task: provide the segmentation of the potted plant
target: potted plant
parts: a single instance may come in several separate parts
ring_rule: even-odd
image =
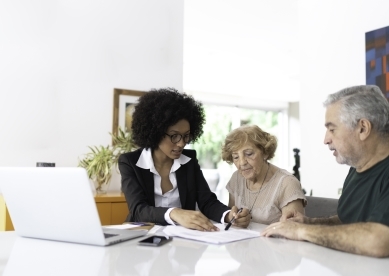
[[[117,133],[110,133],[110,134],[112,138],[113,149],[114,157],[114,163],[117,164],[119,156],[123,153],[129,152],[133,150],[135,147],[132,140],[131,132],[122,130],[119,126]]]
[[[112,168],[115,159],[112,148],[101,146],[99,147],[95,146],[90,148],[89,146],[90,152],[86,154],[85,158],[79,161],[79,166],[85,168],[87,172],[89,178],[93,180],[95,184],[97,193],[106,193],[112,174]]]
[[[86,169],[88,176],[95,184],[96,189],[96,193],[103,194],[101,193],[106,193],[109,186],[112,175],[112,171],[114,167],[117,171],[117,165],[119,157],[122,153],[128,152],[133,149],[133,145],[130,132],[126,132],[119,128],[116,134],[110,133],[112,138],[113,146],[95,146],[89,147],[90,152],[86,154],[84,158],[79,160],[78,166]]]

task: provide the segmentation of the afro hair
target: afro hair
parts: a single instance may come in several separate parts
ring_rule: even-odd
[[[190,125],[190,130],[192,138],[191,141],[194,142],[203,134],[203,126],[205,122],[205,114],[204,109],[201,103],[195,100],[192,96],[179,92],[173,88],[168,88],[164,89],[153,89],[139,98],[139,101],[134,110],[131,129],[132,129],[132,137],[133,141],[138,147],[156,149],[163,138],[168,128],[183,119],[187,120]]]

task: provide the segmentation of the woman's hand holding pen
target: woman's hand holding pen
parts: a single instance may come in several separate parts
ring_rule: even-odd
[[[244,208],[243,207],[241,212],[238,212],[238,208],[235,206],[234,205],[231,209],[231,210],[225,217],[225,222],[227,223],[234,219],[232,225],[240,227],[245,228],[249,225],[251,218],[251,216],[248,209]],[[235,216],[235,220],[234,218]]]

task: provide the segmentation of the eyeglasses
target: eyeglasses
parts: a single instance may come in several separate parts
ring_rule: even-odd
[[[191,142],[192,138],[191,134],[182,135],[180,134],[176,134],[170,135],[166,133],[164,134],[168,136],[169,136],[171,140],[171,142],[175,144],[181,141],[182,137],[183,139],[183,141],[188,144],[189,143]]]

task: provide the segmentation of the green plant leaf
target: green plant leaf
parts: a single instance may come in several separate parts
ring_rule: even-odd
[[[103,184],[110,180],[112,175],[112,168],[117,166],[119,156],[123,153],[128,152],[134,149],[134,145],[132,141],[131,134],[130,132],[125,132],[119,126],[117,134],[109,133],[113,140],[113,146],[88,146],[90,151],[85,154],[84,158],[79,159],[78,166],[86,169],[89,178],[97,182],[99,187]]]

